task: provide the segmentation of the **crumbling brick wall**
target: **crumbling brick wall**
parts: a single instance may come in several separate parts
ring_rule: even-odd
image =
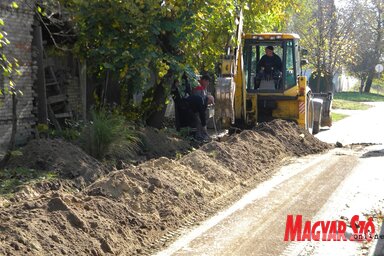
[[[33,27],[34,14],[32,10],[32,1],[12,0],[0,0],[0,16],[6,25],[1,29],[7,33],[7,37],[11,44],[3,48],[2,51],[8,58],[16,58],[20,66],[21,76],[16,76],[14,80],[17,89],[22,91],[23,95],[18,97],[17,111],[18,119],[18,129],[16,139],[17,144],[25,143],[31,135],[32,129],[36,121],[36,117],[32,114],[34,93],[32,88],[37,68],[32,59],[32,49]],[[7,145],[9,141],[12,127],[12,103],[10,95],[0,96],[0,149],[4,149]],[[0,86],[3,87],[7,82],[7,77],[0,77]],[[19,8],[13,9],[9,7],[12,1],[18,3]]]

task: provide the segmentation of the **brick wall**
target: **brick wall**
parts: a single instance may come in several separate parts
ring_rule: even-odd
[[[18,130],[16,138],[16,142],[19,144],[25,143],[31,134],[32,128],[36,121],[36,117],[32,114],[33,106],[33,99],[34,93],[32,88],[35,75],[37,69],[36,65],[32,62],[32,56],[33,14],[31,7],[33,1],[13,0],[18,3],[19,8],[15,10],[8,7],[12,1],[8,0],[0,0],[0,16],[4,21],[5,25],[2,29],[8,34],[7,38],[12,43],[3,49],[8,59],[13,57],[18,60],[22,74],[14,79],[17,88],[23,92],[23,96],[18,96],[17,114],[18,112]],[[7,145],[9,141],[11,132],[12,106],[10,95],[0,96],[0,149],[4,149]],[[1,78],[0,83],[7,83],[6,78]]]

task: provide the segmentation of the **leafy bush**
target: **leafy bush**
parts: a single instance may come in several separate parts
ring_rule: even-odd
[[[84,126],[84,124],[82,121],[66,120],[65,123],[65,127],[61,130],[59,130],[53,129],[48,132],[50,138],[61,138],[65,139],[65,140],[73,143],[74,141],[75,143],[78,141]]]
[[[138,146],[139,141],[137,132],[133,128],[128,125],[123,116],[110,113],[104,110],[91,112],[92,121],[85,125],[80,136],[81,145],[86,152],[97,159],[103,159],[108,152],[117,150],[119,149],[128,154],[132,153]]]

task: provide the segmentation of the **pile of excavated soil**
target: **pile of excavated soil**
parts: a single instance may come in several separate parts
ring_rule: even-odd
[[[318,153],[326,149],[330,148],[329,144],[323,142],[319,140],[304,129],[297,126],[295,123],[282,120],[273,120],[272,122],[260,124],[256,129],[260,134],[265,133],[273,135],[278,141],[282,143],[287,151],[292,153],[297,156],[302,156],[304,155]]]
[[[147,159],[157,158],[162,156],[171,158],[175,157],[178,153],[182,154],[187,152],[191,147],[190,143],[178,136],[174,133],[170,131],[164,130],[160,130],[153,128],[146,127],[139,132],[142,134],[142,150],[141,154],[146,156]]]
[[[185,154],[191,150],[192,148],[191,142],[184,139],[174,130],[163,129],[161,130],[149,127],[137,129],[137,134],[140,141],[132,150],[127,151],[125,145],[128,142],[117,142],[108,153],[106,157],[109,160],[115,160],[117,169],[122,169],[125,164],[129,163],[137,165],[138,164],[151,159],[161,157],[176,158],[177,156]]]
[[[66,141],[58,139],[40,139],[38,140],[33,140],[21,149],[22,154],[11,159],[8,168],[22,167],[31,169],[54,172],[58,173],[62,178],[71,179],[72,182],[76,187],[81,188],[90,184],[100,177],[105,175],[108,168],[94,158],[85,153],[82,149]]]
[[[329,148],[329,145],[321,142],[292,123],[280,120],[259,126],[256,130],[249,130],[233,136],[225,142],[211,142],[177,160],[162,157],[148,161],[137,166],[130,166],[125,169],[111,172],[98,179],[81,192],[73,193],[59,191],[0,209],[0,255],[40,255],[44,254],[61,255],[103,255],[108,254],[129,255],[152,252],[150,248],[156,248],[157,241],[164,241],[164,236],[168,237],[185,224],[185,220],[201,220],[201,216],[230,202],[233,198],[232,191],[245,191],[247,185],[255,185],[271,176],[284,159],[294,156],[320,152]]]

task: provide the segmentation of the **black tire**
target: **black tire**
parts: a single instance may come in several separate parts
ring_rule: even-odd
[[[313,127],[312,134],[314,135],[318,133],[319,133],[320,127],[320,123],[318,121],[314,121],[316,122],[313,122]]]
[[[313,133],[314,121],[313,104],[312,99],[310,95],[308,95],[307,98],[307,107],[306,112],[307,110],[306,117],[306,129],[308,132],[312,134]]]
[[[314,118],[313,127],[312,134],[314,135],[318,133],[319,133],[320,129],[321,120],[322,114],[322,105],[320,105],[318,113],[319,116],[316,118]],[[314,112],[315,114],[315,111]],[[315,121],[316,120],[318,121]]]

